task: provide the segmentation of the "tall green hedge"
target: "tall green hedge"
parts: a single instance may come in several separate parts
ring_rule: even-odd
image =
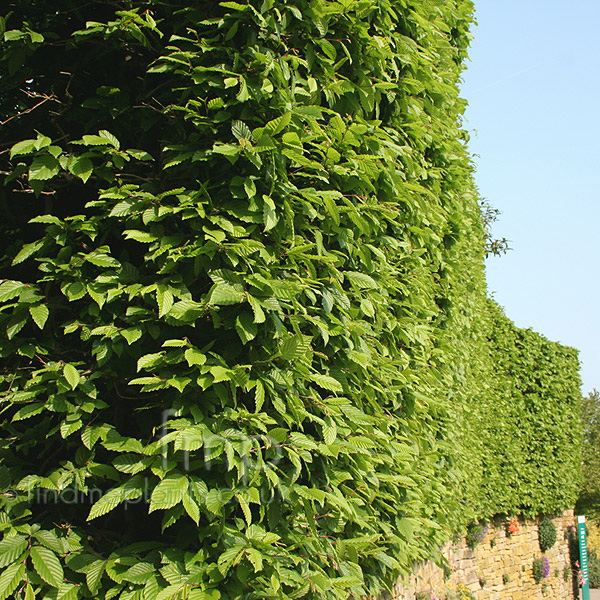
[[[581,460],[580,389],[579,364],[577,351],[548,340],[543,336],[530,330],[517,329],[499,307],[490,301],[489,306],[490,321],[489,332],[491,370],[487,398],[480,406],[478,418],[483,443],[482,466],[481,510],[488,514],[501,513],[533,516],[540,513],[555,513],[574,506],[581,482],[580,469]]]
[[[501,386],[521,391],[537,431],[536,462],[548,466],[554,458],[568,474],[576,438],[551,419],[552,400],[572,402],[577,359],[552,344],[559,363],[546,364],[535,402],[521,386],[539,365],[525,357],[547,351],[535,334],[517,334],[487,306],[483,268],[485,234],[460,121],[464,105],[457,88],[467,46],[472,2],[460,0],[411,2],[358,0],[207,2],[8,0],[9,13],[0,22],[0,98],[3,234],[6,245],[0,287],[1,368],[0,441],[0,599],[121,598],[131,600],[261,598],[346,598],[378,593],[416,560],[430,557],[447,537],[473,517],[503,510],[546,510],[572,501],[557,469],[543,497],[530,490],[520,501],[491,462],[493,444],[504,443],[487,420]],[[519,337],[519,351],[505,352],[510,336]],[[553,431],[553,447],[544,446],[546,428]]]

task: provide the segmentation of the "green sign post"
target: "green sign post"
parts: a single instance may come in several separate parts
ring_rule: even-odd
[[[579,542],[580,568],[585,582],[582,588],[582,596],[583,600],[589,600],[590,596],[589,586],[588,565],[587,538],[585,516],[578,516],[578,536]]]

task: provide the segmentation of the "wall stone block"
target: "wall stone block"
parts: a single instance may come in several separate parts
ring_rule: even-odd
[[[573,581],[570,566],[568,528],[575,525],[574,512],[570,509],[552,519],[557,531],[557,540],[555,545],[545,553],[550,563],[550,575],[539,584],[534,581],[532,568],[534,559],[542,556],[539,544],[537,521],[519,519],[519,531],[509,536],[506,522],[498,521],[489,524],[487,536],[474,550],[467,548],[465,538],[447,544],[441,552],[448,564],[445,570],[431,562],[416,564],[413,573],[395,586],[393,598],[397,600],[412,600],[425,598],[429,600],[441,600],[453,598],[452,592],[461,584],[466,585],[476,600],[574,600]]]

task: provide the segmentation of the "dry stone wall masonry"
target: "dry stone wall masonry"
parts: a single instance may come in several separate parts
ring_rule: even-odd
[[[569,528],[575,526],[575,517],[571,509],[552,519],[557,531],[556,544],[545,553],[550,565],[549,575],[538,584],[533,577],[533,561],[542,555],[539,544],[538,521],[518,519],[518,532],[509,535],[507,521],[489,523],[485,539],[473,549],[468,548],[465,537],[456,542],[450,542],[442,549],[442,555],[446,558],[448,566],[445,570],[431,561],[420,565],[411,577],[395,586],[393,600],[442,600],[448,598],[462,598],[457,591],[465,585],[476,600],[570,600],[574,598],[569,546]]]

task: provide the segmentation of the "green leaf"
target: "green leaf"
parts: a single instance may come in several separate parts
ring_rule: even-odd
[[[36,140],[32,139],[29,139],[18,142],[11,147],[10,154],[11,159],[15,156],[30,154],[36,150],[35,144]]]
[[[238,141],[245,140],[250,141],[252,138],[252,132],[246,124],[241,121],[233,121],[231,128],[232,132]]]
[[[320,374],[311,374],[310,379],[325,389],[335,392],[342,392],[343,388],[339,381],[329,376],[324,375]]]
[[[257,549],[253,548],[249,548],[246,552],[247,552],[247,557],[249,561],[252,565],[255,572],[260,572],[263,568],[263,564],[262,555]]]
[[[76,176],[80,178],[85,184],[93,172],[93,163],[89,158],[85,157],[78,157],[71,161],[68,168],[71,173]]]
[[[178,583],[177,584],[173,584],[161,590],[157,595],[155,600],[174,600],[180,597],[180,593],[182,589],[182,585]]]
[[[133,500],[139,498],[142,494],[144,490],[144,478],[140,475],[136,475],[117,488],[113,488],[106,493],[91,507],[90,512],[87,518],[91,520],[104,515],[111,511],[120,504],[128,500]]]
[[[255,413],[259,413],[264,403],[265,397],[265,391],[262,382],[258,380],[255,387]]]
[[[16,561],[22,553],[27,547],[27,539],[19,535],[7,537],[0,541],[0,567],[6,567]]]
[[[294,360],[306,354],[310,349],[310,337],[301,335],[297,335],[286,338],[282,345],[279,354],[280,358],[286,360]]]
[[[161,481],[154,489],[151,496],[150,503],[149,512],[156,510],[165,510],[181,503],[184,495],[188,491],[189,483],[188,479],[184,475],[174,474],[169,474],[166,478]]]
[[[198,506],[192,497],[189,493],[184,493],[182,500],[183,506],[186,512],[195,523],[199,526],[200,512]]]
[[[120,331],[121,336],[127,341],[128,345],[130,345],[139,340],[142,336],[142,331],[141,327],[132,327],[134,328],[124,329]]]
[[[344,276],[349,280],[351,284],[361,289],[377,289],[378,285],[376,281],[371,277],[365,273],[346,271],[348,272],[344,272]]]
[[[194,348],[188,348],[184,354],[186,360],[189,366],[198,365],[202,365],[206,363],[207,358],[205,354],[201,353],[198,349]]]
[[[100,267],[117,267],[121,263],[114,258],[108,255],[101,252],[96,252],[88,254],[85,258],[85,260],[90,263]]]
[[[59,555],[63,555],[65,552],[65,548],[63,542],[64,540],[59,539],[55,532],[51,530],[39,530],[34,535],[35,539],[42,545],[51,550]]]
[[[143,584],[147,582],[152,574],[156,572],[156,566],[147,562],[136,562],[124,575],[124,580],[127,581],[138,584]]]
[[[45,582],[54,587],[58,588],[63,584],[64,575],[62,566],[57,556],[49,549],[43,546],[33,546],[30,550],[30,555],[36,572]]]
[[[34,321],[39,328],[43,329],[49,315],[49,311],[46,305],[41,304],[37,305],[29,305],[29,311]]]
[[[107,560],[96,560],[89,566],[86,575],[86,581],[88,588],[92,594],[96,595],[98,591],[101,581],[103,575],[107,564]]]
[[[0,576],[0,600],[5,600],[13,593],[23,579],[26,569],[25,564],[19,563],[15,563],[5,569]]]
[[[165,286],[158,285],[156,292],[157,303],[159,310],[159,317],[162,317],[169,312],[172,307],[174,303],[174,297],[171,291]]]
[[[120,148],[120,144],[118,140],[113,134],[106,130],[100,130],[98,135],[108,140],[111,145],[117,150],[121,149]]]
[[[275,135],[280,132],[290,123],[292,114],[290,111],[270,121],[265,125],[264,129],[268,131],[271,135]]]
[[[79,372],[76,367],[68,363],[66,363],[63,368],[63,374],[70,386],[73,390],[77,387],[80,381],[81,377]]]
[[[17,281],[7,280],[0,284],[0,302],[6,302],[20,295],[20,294],[25,288],[25,284],[21,282]]]
[[[32,586],[28,583],[25,588],[25,593],[24,600],[35,600],[35,594]]]
[[[101,130],[98,135],[84,135],[82,139],[84,145],[91,146],[103,146],[101,145],[109,146],[113,146],[117,151],[120,147],[120,144],[118,140],[114,135],[109,132],[105,130]]]
[[[45,153],[36,157],[30,166],[28,175],[30,181],[41,180],[47,180],[52,178],[59,173],[60,169],[59,161],[49,153]]]
[[[143,243],[152,243],[157,239],[156,236],[150,233],[138,230],[128,230],[123,232],[126,239],[132,239],[138,242]]]
[[[337,426],[334,420],[330,417],[326,417],[322,426],[323,432],[323,436],[325,443],[329,445],[334,444],[337,434]]]
[[[139,358],[137,362],[137,370],[138,372],[148,367],[152,367],[162,362],[163,358],[163,352],[147,354]]]
[[[241,303],[245,295],[243,289],[238,285],[232,285],[225,283],[218,283],[213,286],[210,295],[209,303],[215,305],[229,305]]]
[[[124,473],[135,474],[146,469],[152,459],[148,457],[142,457],[135,454],[122,454],[113,460],[112,463],[116,469]]]
[[[218,566],[219,570],[224,577],[227,574],[230,568],[239,562],[245,551],[245,547],[243,546],[236,545],[224,551],[219,557],[218,562]]]
[[[247,313],[243,313],[236,318],[236,330],[243,344],[246,344],[257,336],[258,328],[251,315]]]
[[[43,246],[44,242],[43,240],[40,240],[24,245],[13,260],[12,265],[18,264],[24,261],[34,254]]]

